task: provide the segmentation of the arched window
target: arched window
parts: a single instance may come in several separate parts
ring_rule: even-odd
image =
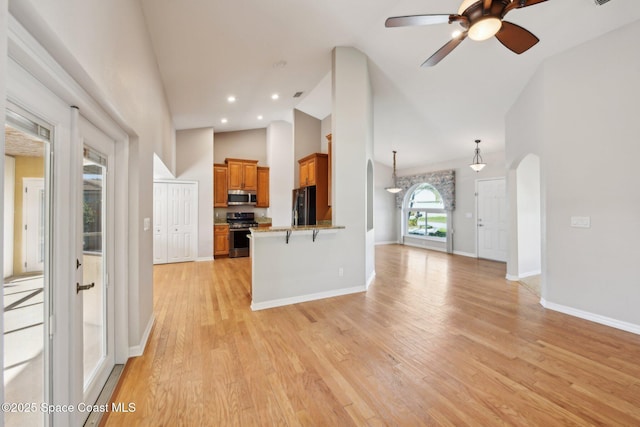
[[[434,187],[427,183],[418,184],[418,185],[408,192],[403,208],[403,229],[406,236],[411,237],[416,237],[439,241],[446,242],[447,238],[448,221],[447,212],[444,208],[444,203],[440,194]]]

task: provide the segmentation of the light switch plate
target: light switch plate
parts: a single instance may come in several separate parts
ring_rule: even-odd
[[[148,231],[150,228],[151,223],[150,218],[144,218],[143,223],[143,227],[144,231]]]
[[[588,216],[585,217],[581,216],[572,216],[571,219],[571,227],[582,228],[590,228],[590,217]]]

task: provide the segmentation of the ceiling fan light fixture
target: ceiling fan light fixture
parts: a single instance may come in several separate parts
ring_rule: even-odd
[[[481,0],[464,0],[459,8],[458,13],[460,15],[462,15],[465,10],[466,10],[472,5],[480,1]]]
[[[469,38],[476,41],[481,41],[486,40],[492,37],[500,30],[502,26],[502,21],[498,18],[493,16],[489,16],[480,19],[473,23],[469,29],[468,34]]]

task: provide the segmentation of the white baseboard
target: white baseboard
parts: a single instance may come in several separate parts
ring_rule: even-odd
[[[209,256],[207,257],[200,257],[196,259],[196,262],[212,261],[214,260],[213,256]]]
[[[511,281],[519,281],[520,279],[520,277],[515,275],[507,274],[506,273],[505,279]]]
[[[590,321],[608,326],[625,331],[640,335],[640,325],[630,323],[611,318],[562,305],[547,301],[543,298],[541,298],[540,303],[545,308]]]
[[[368,290],[371,284],[375,278],[376,274],[375,270],[374,270],[371,275],[367,281],[365,288],[367,290]]]
[[[375,245],[385,245],[398,244],[402,244],[398,241],[383,241],[381,242],[375,242]]]
[[[418,248],[429,250],[437,251],[446,253],[446,248],[433,247],[431,246],[415,244],[410,242],[405,241],[402,245]]]
[[[138,345],[132,346],[129,347],[129,357],[137,357],[142,355],[146,346],[149,336],[155,321],[155,316],[152,314],[150,319]]]
[[[528,272],[520,274],[519,277],[520,279],[538,275],[542,274],[540,270],[536,270],[534,271]]]
[[[455,249],[453,253],[456,255],[459,255],[473,258],[477,258],[477,255],[473,253],[471,253],[460,251],[455,251]]]
[[[251,310],[255,311],[289,305],[305,302],[327,298],[363,292],[367,291],[365,286],[358,286],[356,287],[340,289],[317,293],[286,298],[273,300],[257,303],[251,303]]]

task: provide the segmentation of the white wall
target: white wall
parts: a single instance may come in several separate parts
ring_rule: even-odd
[[[276,121],[271,123],[267,129],[267,163],[270,168],[270,206],[268,210],[268,214],[272,219],[272,226],[291,226],[292,197],[292,191],[294,187],[294,161],[293,130],[291,124],[283,121]]]
[[[198,181],[198,259],[213,259],[213,159],[214,135],[213,128],[202,128],[200,129],[181,130],[176,133],[176,171],[177,179],[181,180]]]
[[[258,160],[258,166],[267,166],[267,151],[266,147],[267,139],[267,131],[265,127],[260,129],[226,132],[215,132],[214,157],[214,162],[222,164],[226,158],[233,158],[254,160]]]
[[[353,47],[336,47],[333,51],[332,84],[332,126],[333,210],[333,224],[347,226],[346,230],[343,234],[346,238],[344,250],[345,255],[345,274],[354,284],[369,280],[373,274],[374,240],[375,230],[366,231],[366,215],[367,162],[373,158],[373,98],[366,56]]]
[[[294,108],[293,134],[294,136],[294,158],[295,162],[293,166],[294,180],[297,189],[299,181],[299,168],[298,160],[310,154],[316,153],[321,151],[321,121],[312,116]]]
[[[106,2],[88,2],[77,0],[63,0],[52,2],[41,0],[23,0],[10,3],[10,11],[21,23],[51,54],[76,81],[82,85],[129,134],[129,264],[129,345],[139,346],[153,315],[153,274],[152,265],[153,243],[151,230],[143,231],[143,219],[152,217],[153,152],[157,154],[170,169],[175,170],[175,134],[159,72],[139,3],[126,0],[117,0]]]
[[[537,91],[524,90],[508,117],[530,113],[527,123],[507,124],[509,162],[531,149],[526,142],[531,132],[538,132],[537,148],[541,155],[543,228],[545,237],[544,243],[542,300],[546,306],[640,333],[640,312],[632,301],[640,301],[640,289],[637,285],[640,269],[637,246],[640,235],[640,201],[633,186],[640,178],[636,160],[640,157],[640,146],[637,142],[640,131],[640,123],[637,119],[637,102],[640,91],[640,55],[629,55],[629,40],[640,39],[640,22],[635,22],[548,60],[533,78]],[[591,228],[574,228],[569,225],[572,216],[590,217]],[[540,97],[544,98],[544,111],[539,113]]]
[[[475,183],[477,179],[483,179],[503,177],[506,175],[504,152],[488,153],[480,152],[487,166],[481,172],[474,172],[469,166],[474,154],[475,144],[470,140],[468,157],[444,162],[426,165],[418,168],[398,169],[397,176],[407,176],[442,170],[455,169],[455,180],[456,204],[452,219],[454,233],[453,242],[454,253],[473,257],[477,256],[476,246],[477,240],[476,234],[477,230],[477,225],[475,207]],[[400,237],[400,210],[397,208],[397,232]],[[401,166],[401,153],[398,153],[398,165]]]

